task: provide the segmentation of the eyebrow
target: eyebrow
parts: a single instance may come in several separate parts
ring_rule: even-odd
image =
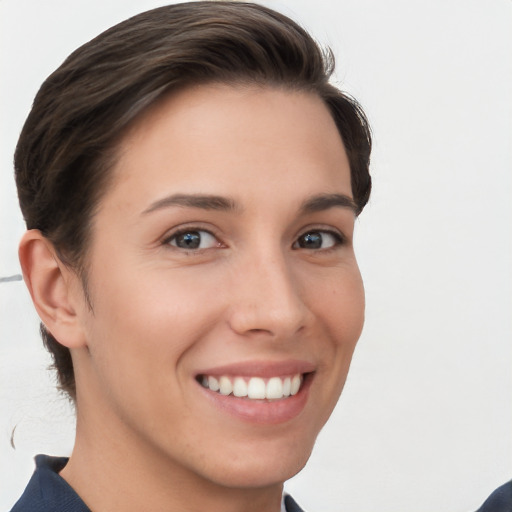
[[[302,204],[301,209],[302,213],[313,213],[323,211],[335,207],[346,208],[353,211],[356,216],[359,210],[354,200],[349,196],[342,194],[320,194],[308,199]]]
[[[225,197],[214,195],[192,194],[176,194],[161,199],[154,202],[146,209],[142,213],[143,215],[151,213],[155,211],[175,206],[197,208],[206,210],[229,211],[238,210],[236,203],[232,200]]]
[[[177,206],[195,208],[206,210],[227,211],[236,211],[240,209],[236,202],[232,199],[216,195],[192,194],[175,194],[155,201],[141,213],[144,215],[163,209]],[[300,208],[301,213],[305,214],[318,212],[330,209],[336,207],[347,208],[357,215],[358,211],[357,205],[351,197],[343,194],[320,194],[310,198],[303,202]]]

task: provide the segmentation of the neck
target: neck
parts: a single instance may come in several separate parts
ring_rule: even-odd
[[[205,512],[279,512],[282,492],[282,483],[261,487],[229,487],[215,483],[174,462],[152,446],[142,443],[120,422],[114,425],[105,421],[105,414],[94,415],[96,419],[88,417],[86,422],[78,406],[76,440],[72,455],[61,475],[74,489],[91,510],[98,512],[109,510],[122,510],[126,512],[138,512],[142,510],[152,510],[156,512]]]

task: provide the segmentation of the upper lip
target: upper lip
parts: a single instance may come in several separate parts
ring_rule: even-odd
[[[196,375],[218,376],[227,375],[245,377],[256,377],[269,378],[277,376],[284,376],[308,373],[313,372],[316,368],[314,364],[307,361],[299,360],[267,361],[257,360],[259,361],[247,361],[219,366],[217,366],[199,371]]]

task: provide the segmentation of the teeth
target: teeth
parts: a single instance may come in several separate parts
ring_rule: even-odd
[[[232,378],[227,376],[221,376],[218,378],[211,376],[203,376],[201,380],[202,386],[211,390],[211,391],[218,392],[223,395],[228,395],[232,394],[236,397],[247,397],[254,400],[260,400],[265,399],[272,400],[285,398],[297,394],[303,381],[303,377],[300,373],[295,375],[282,378],[278,377],[273,377],[267,380],[260,377],[253,377],[249,378],[239,377]]]
[[[220,387],[218,380],[214,377],[211,376],[207,378],[207,386],[204,387],[208,387],[213,391],[217,391],[221,388]]]
[[[301,379],[300,375],[294,375],[291,381],[291,395],[295,395],[299,391],[301,383]]]
[[[248,395],[248,386],[244,379],[240,377],[236,377],[234,381],[233,390],[233,395],[237,397],[244,397]]]
[[[283,382],[279,377],[274,377],[268,380],[266,391],[266,399],[278,399],[283,397]]]
[[[262,399],[266,398],[266,386],[264,381],[262,378],[254,377],[249,380],[248,387],[248,397],[251,399]]]
[[[292,378],[288,377],[284,379],[283,384],[283,396],[286,397],[290,396],[291,392],[291,379]],[[210,389],[212,389],[211,386]]]
[[[222,376],[219,380],[219,386],[220,384],[219,392],[223,395],[228,395],[232,393],[233,389],[233,387],[231,381],[228,377]]]

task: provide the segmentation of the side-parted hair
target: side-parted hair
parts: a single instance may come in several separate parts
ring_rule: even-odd
[[[350,163],[352,192],[359,214],[367,203],[371,188],[369,165],[371,146],[370,130],[365,115],[356,101],[328,82],[335,66],[331,50],[322,50],[306,31],[286,16],[260,5],[235,1],[202,1],[171,5],[144,12],[109,29],[73,52],[55,72],[48,77],[39,90],[18,142],[14,162],[20,206],[28,229],[38,229],[54,246],[61,260],[81,276],[87,298],[87,251],[92,220],[100,200],[108,188],[120,140],[126,131],[148,107],[173,91],[196,85],[213,83],[267,86],[316,94],[325,102],[341,135]],[[74,401],[76,397],[75,380],[70,352],[41,323],[41,333],[45,345],[52,355],[60,387]]]

